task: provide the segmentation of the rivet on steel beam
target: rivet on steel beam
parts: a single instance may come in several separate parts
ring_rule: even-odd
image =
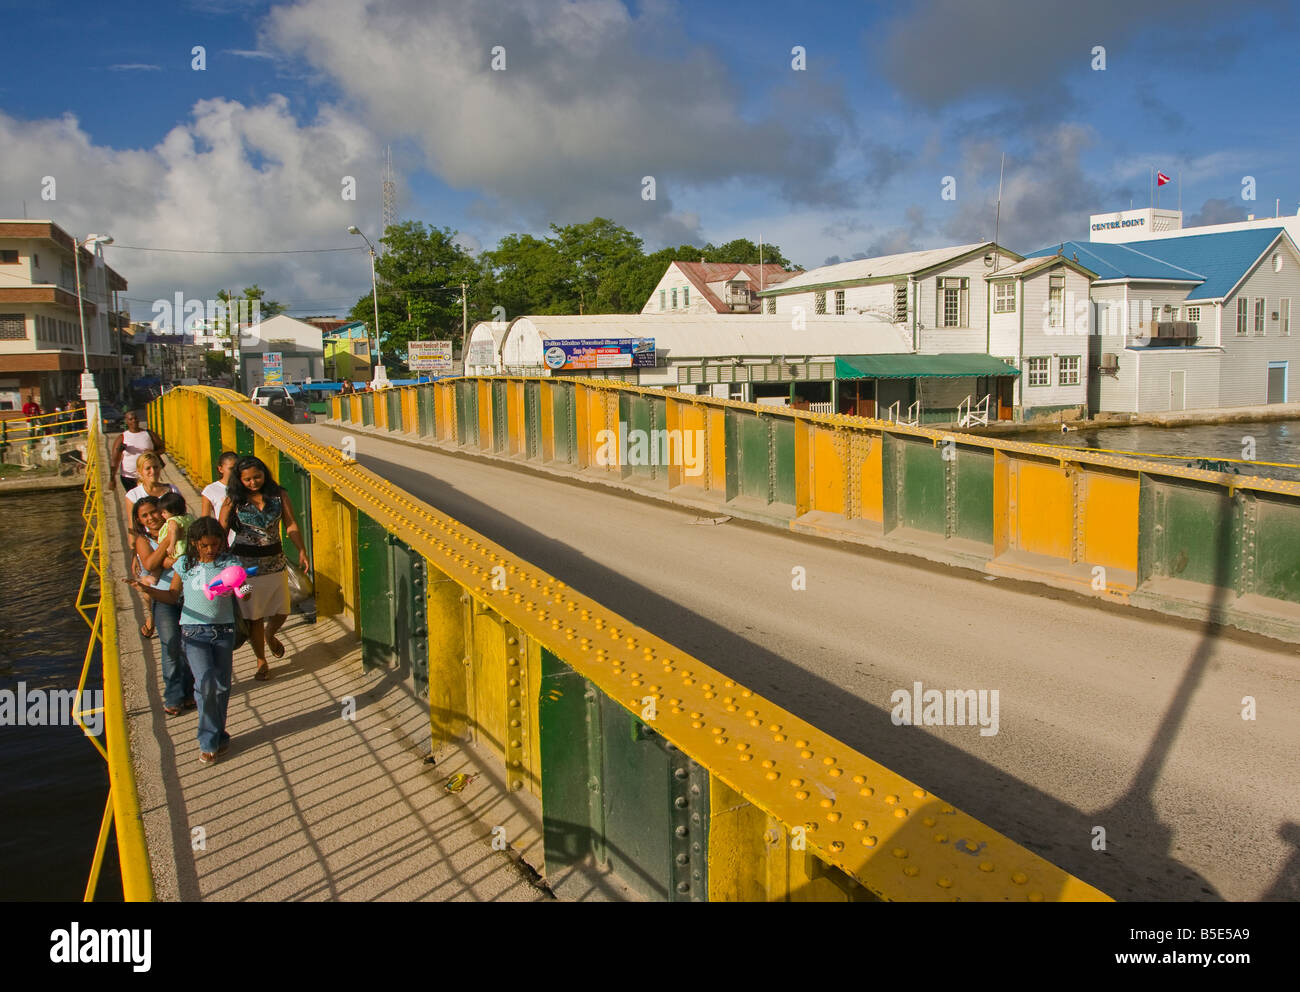
[[[780,743],[785,741],[785,735],[781,734],[777,734],[772,737],[774,742]]]
[[[809,792],[801,790],[795,793],[795,798],[799,800],[807,800],[809,797]]]
[[[859,791],[860,796],[869,797],[874,794],[874,789],[870,787],[862,787]]]
[[[978,867],[980,871],[986,872],[990,872],[994,871],[994,865],[990,862],[985,861],[980,863]]]
[[[813,752],[806,749],[800,752],[800,756],[805,759],[813,757]]]
[[[803,784],[803,778],[794,778],[789,781],[792,788],[800,788]]]
[[[1028,881],[1028,877],[1025,873],[1018,871],[1011,873],[1011,880],[1016,884],[1024,884]]]
[[[697,729],[701,729],[703,725],[700,721],[696,720],[691,723],[692,728]]]
[[[902,859],[908,858],[909,854],[908,849],[900,847],[893,849],[892,853],[895,858]]]
[[[852,779],[853,783],[861,785],[866,783],[865,776],[858,774],[860,775],[854,775]]]

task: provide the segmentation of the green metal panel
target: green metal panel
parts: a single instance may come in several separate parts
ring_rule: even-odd
[[[928,439],[899,438],[900,470],[902,474],[902,504],[899,509],[901,526],[944,535],[948,528],[946,464],[942,456],[943,447],[937,447]]]
[[[429,631],[426,600],[427,572],[425,559],[402,541],[394,538],[390,541],[394,614],[394,644],[400,677],[412,679],[417,693],[424,697],[428,692]]]
[[[357,559],[359,574],[358,632],[362,643],[362,660],[365,667],[390,667],[396,656],[395,614],[390,557],[390,542],[395,539],[379,524],[362,512],[357,511],[358,551]]]
[[[499,453],[505,452],[507,448],[507,396],[508,384],[503,381],[495,381],[491,385],[492,395],[493,451]]]
[[[349,396],[340,393],[340,420],[346,423],[351,422],[351,404]]]
[[[770,501],[770,478],[769,426],[768,419],[741,410],[737,415],[738,465],[739,495],[760,499],[765,503]]]
[[[525,424],[525,457],[529,459],[539,458],[542,449],[541,444],[541,421],[540,382],[526,382],[524,388]]]
[[[1259,494],[1253,509],[1254,523],[1253,543],[1256,550],[1256,562],[1251,592],[1294,603],[1300,602],[1300,505]]]
[[[554,462],[573,463],[576,447],[576,426],[574,414],[574,393],[572,383],[555,383],[552,390],[554,422],[554,437],[555,451]]]
[[[563,867],[579,862],[596,851],[595,839],[599,832],[599,823],[593,824],[593,816],[598,816],[599,772],[593,773],[588,751],[593,739],[599,755],[599,706],[596,701],[597,691],[548,649],[541,652],[541,680],[539,700],[539,718],[544,859],[547,874],[552,875]]]
[[[254,441],[254,435],[252,429],[242,421],[236,419],[236,444],[238,453],[242,456],[250,456],[255,454]]]
[[[363,426],[374,426],[375,421],[374,414],[374,408],[375,396],[373,392],[367,392],[362,394],[361,400],[362,412],[362,422]]]
[[[795,445],[795,422],[785,418],[771,418],[773,435],[774,475],[774,485],[773,500],[777,503],[793,505],[796,500]]]
[[[309,560],[312,560],[312,538],[311,521],[310,474],[289,457],[280,451],[278,465],[275,469],[276,481],[286,490],[293,508],[300,533],[306,546]],[[282,522],[282,537],[285,543],[287,555],[291,561],[295,560],[296,550],[284,535]]]
[[[418,433],[421,437],[432,436],[435,432],[435,399],[434,386],[422,386],[417,389]]]
[[[730,500],[740,494],[739,451],[739,437],[740,433],[739,422],[740,412],[726,407],[724,414],[724,450],[725,472],[725,499]]]
[[[387,404],[387,412],[388,430],[393,431],[401,431],[403,426],[402,413],[401,389],[393,388],[384,391],[384,399]]]
[[[478,446],[479,442],[479,428],[477,390],[476,381],[456,382],[457,426],[457,438],[460,445]]]
[[[1140,492],[1139,580],[1155,576],[1164,576],[1225,587],[1235,586],[1233,555],[1233,502],[1222,488],[1190,481],[1153,477],[1143,474]]]
[[[642,479],[653,479],[656,475],[655,466],[649,464],[651,460],[656,460],[664,454],[661,450],[652,454],[651,449],[654,436],[651,432],[654,427],[651,408],[645,397],[636,394],[622,393],[619,397],[619,412],[620,424],[627,424],[628,448],[628,460],[637,464],[623,465],[621,473],[624,478],[636,477]],[[631,433],[634,431],[644,432],[639,435]],[[632,443],[638,439],[645,439],[636,444]]]
[[[668,899],[672,890],[671,766],[661,738],[625,709],[601,695],[603,758],[601,781],[607,859],[612,871],[642,897],[659,900]]]
[[[901,526],[902,489],[901,442],[899,438],[882,430],[881,434],[882,454],[882,530],[887,533]]]
[[[221,453],[224,449],[221,434],[220,410],[215,400],[209,399],[207,405],[208,442],[211,455],[211,465],[214,478],[218,477],[218,467]]]
[[[989,544],[993,542],[994,519],[993,494],[994,472],[994,454],[991,450],[956,447],[952,449],[955,455],[949,466],[949,471],[956,474],[956,525],[953,531],[954,536]]]

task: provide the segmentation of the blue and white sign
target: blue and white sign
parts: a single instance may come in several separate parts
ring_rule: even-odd
[[[547,367],[553,371],[618,368],[653,367],[657,364],[654,338],[606,338],[602,339],[552,339],[545,342],[544,361]]]

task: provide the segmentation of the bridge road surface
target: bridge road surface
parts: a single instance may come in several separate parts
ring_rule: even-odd
[[[490,461],[354,433],[361,464],[915,782],[1120,900],[1297,900],[1300,890],[1300,648],[1242,632],[1207,634],[1204,626],[1032,585],[742,523],[704,524],[698,511]],[[896,726],[891,719],[891,693],[920,681],[924,688],[999,690],[998,734],[982,736],[978,726]],[[335,447],[347,432],[324,424],[298,428]],[[806,568],[806,592],[791,588],[794,567]],[[1244,696],[1256,699],[1257,719],[1242,719]]]

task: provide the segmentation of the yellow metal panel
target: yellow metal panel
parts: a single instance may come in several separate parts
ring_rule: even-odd
[[[529,738],[529,764],[527,781],[529,790],[540,799],[542,792],[541,786],[540,709],[540,690],[542,682],[542,648],[533,638],[526,638],[528,667],[528,715],[530,731]]]
[[[1015,468],[1017,511],[1017,545],[1020,550],[1070,560],[1073,537],[1073,488],[1071,479],[1059,464],[1022,460],[1017,460]]]
[[[479,423],[479,448],[490,452],[493,448],[493,408],[492,385],[489,380],[480,379],[476,381]]]
[[[336,519],[336,528],[339,535],[340,567],[340,592],[342,597],[344,610],[351,616],[354,630],[359,616],[359,571],[357,558],[358,526],[356,509],[340,498],[334,504]]]
[[[708,844],[708,897],[711,902],[734,901],[768,901],[767,866],[770,845],[766,839],[768,816],[714,776],[710,776],[710,806]]]
[[[812,470],[811,505],[813,509],[841,514],[845,513],[845,471],[844,454],[847,450],[847,434],[823,427],[814,427],[811,448],[812,455],[811,466]]]
[[[857,446],[860,450],[860,464],[857,483],[859,487],[859,513],[861,519],[879,523],[884,521],[883,438],[879,432],[861,431],[850,435],[850,448]]]
[[[233,451],[238,451],[237,444],[236,419],[227,409],[220,409],[221,425],[221,437],[224,450]]]
[[[702,438],[705,429],[707,408],[687,400],[673,400],[678,408],[679,423],[684,435],[688,431],[701,432],[695,435]],[[681,484],[704,490],[708,488],[708,466],[704,465],[704,471],[694,476],[683,473],[681,477]],[[703,442],[701,441],[697,447],[703,457]]]
[[[470,667],[466,663],[465,614],[472,606],[460,586],[426,560],[429,661],[429,700],[432,740],[443,744],[462,739],[468,727],[467,681]]]
[[[599,398],[603,398],[603,393],[583,385],[576,385],[574,391],[574,410],[576,443],[575,464],[577,469],[584,469],[595,463],[597,448],[589,404]]]
[[[1012,484],[1011,473],[1012,461],[1003,451],[994,451],[993,503],[993,523],[994,527],[993,550],[993,557],[998,557],[1010,549],[1015,525],[1015,489]]]
[[[673,394],[667,392],[664,405],[665,417],[665,428],[670,432],[668,436],[672,438],[674,430],[683,440],[683,451],[685,446],[685,436],[682,432],[682,416],[681,412],[685,404],[675,398]],[[685,477],[684,465],[678,460],[671,459],[668,468],[668,485],[670,489],[682,484]]]
[[[1088,563],[1137,572],[1140,476],[1090,470],[1084,474],[1081,496],[1083,501],[1084,558]]]
[[[404,387],[402,397],[402,410],[403,418],[402,431],[409,433],[417,433],[419,424],[418,413],[418,387]]]
[[[813,508],[812,485],[814,464],[812,449],[814,426],[805,422],[797,421],[795,425],[795,516],[801,516]]]
[[[725,420],[725,409],[714,406],[708,406],[706,433],[706,445],[709,463],[708,467],[709,489],[722,493],[726,492]]]
[[[312,546],[312,558],[316,611],[319,616],[336,616],[344,611],[343,587],[347,580],[344,569],[343,537],[339,529],[339,520],[334,494],[329,485],[313,474],[310,479]]]
[[[507,384],[507,453],[511,455],[522,455],[526,450],[525,439],[524,386],[521,381],[510,380]]]
[[[506,734],[506,643],[499,616],[492,612],[483,612],[477,605],[473,619],[472,680],[474,696],[472,713],[477,741],[487,745],[504,759]]]
[[[388,416],[387,390],[373,391],[373,421],[376,428],[385,430],[389,429]]]
[[[278,479],[279,468],[278,449],[260,433],[254,433],[254,454],[266,464],[273,478]]]
[[[349,396],[350,406],[350,421],[355,424],[361,424],[363,419],[362,402],[362,396],[358,393],[354,393]]]

